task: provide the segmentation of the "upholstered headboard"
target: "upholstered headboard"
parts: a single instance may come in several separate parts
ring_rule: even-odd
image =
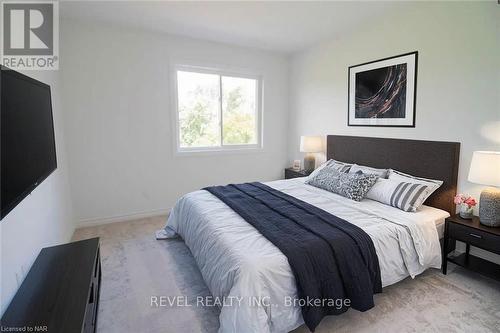
[[[349,136],[329,135],[327,139],[327,158],[336,160],[379,168],[390,168],[419,177],[443,180],[443,185],[426,200],[425,204],[434,207],[447,211],[452,215],[457,211],[452,199],[457,192],[457,184],[460,148],[460,143],[456,142],[427,141]]]

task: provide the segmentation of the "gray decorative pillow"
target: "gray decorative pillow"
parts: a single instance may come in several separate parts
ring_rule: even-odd
[[[355,201],[361,201],[377,180],[378,176],[373,174],[353,173],[346,173],[339,171],[335,168],[326,166],[319,171],[315,176],[306,180],[306,184],[307,184],[335,193]]]

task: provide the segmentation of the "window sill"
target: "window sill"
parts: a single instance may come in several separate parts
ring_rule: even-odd
[[[237,148],[210,149],[198,149],[176,150],[174,155],[179,157],[200,156],[220,155],[247,154],[264,153],[264,147],[251,147],[245,148],[239,147]]]

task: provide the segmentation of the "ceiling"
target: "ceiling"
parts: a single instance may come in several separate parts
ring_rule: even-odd
[[[126,1],[108,1],[104,2],[82,1],[61,2],[60,11],[62,18],[114,24],[225,43],[288,53],[296,52],[322,41],[350,31],[360,25],[375,20],[388,11],[401,4],[396,2],[314,2],[310,1],[296,2],[206,2]]]

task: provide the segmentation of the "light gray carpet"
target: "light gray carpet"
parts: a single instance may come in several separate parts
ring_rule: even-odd
[[[182,240],[170,240],[158,241],[154,239],[154,232],[165,224],[165,216],[79,229],[74,234],[75,240],[101,236],[101,254],[103,275],[98,322],[98,332],[217,332],[219,308],[213,307],[150,307],[150,297],[155,295],[176,296],[187,296],[190,303],[194,304],[197,295],[210,295],[192,256]],[[408,279],[384,289],[383,293],[375,296],[376,307],[364,313],[352,310],[340,316],[328,317],[323,320],[316,332],[500,332],[500,283],[477,275],[450,264],[449,274],[444,276],[437,270],[429,270],[414,280]],[[309,332],[305,326],[299,328],[294,332]]]

